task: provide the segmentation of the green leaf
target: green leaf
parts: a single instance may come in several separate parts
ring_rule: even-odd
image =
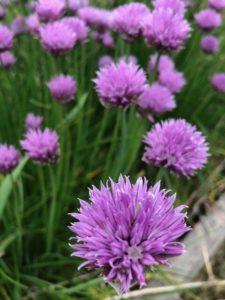
[[[11,180],[9,176],[7,176],[3,181],[0,187],[0,220],[1,220],[7,201],[11,193],[12,189],[12,184]],[[28,158],[26,157],[24,157],[18,166],[12,174],[13,179],[16,181],[21,173],[26,164],[28,160]]]

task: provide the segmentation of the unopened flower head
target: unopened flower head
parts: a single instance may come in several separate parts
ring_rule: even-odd
[[[150,13],[150,12],[146,5],[142,3],[132,2],[134,3],[125,4],[118,7],[113,11],[112,22],[112,26],[114,30],[120,33],[121,33],[122,37],[126,39],[127,40],[132,40],[140,36],[141,34],[141,27],[143,18]]]
[[[71,50],[72,50],[75,45],[77,41],[77,37],[76,33],[67,25],[63,23],[65,22],[59,21],[57,21],[53,23],[48,23],[48,24],[41,27],[39,31],[42,44],[47,51],[53,54],[55,54],[62,55]]]
[[[12,32],[7,26],[0,24],[0,52],[3,51],[11,49],[13,45],[13,34]]]
[[[219,42],[218,38],[214,36],[208,35],[209,36],[204,36],[201,40],[201,41],[200,45],[202,50],[206,53],[209,54],[213,53],[217,53],[219,50]]]
[[[25,151],[28,157],[30,157],[35,163],[40,164],[53,164],[57,162],[59,155],[59,149],[58,136],[56,132],[52,131],[48,128],[47,128],[43,130],[43,131],[39,129],[37,130],[32,130],[32,129],[27,132],[25,136],[25,139],[21,141],[21,145]]]
[[[5,52],[0,52],[0,66],[3,66],[5,68],[9,68],[13,66],[15,64],[16,60],[16,59],[13,53],[9,51],[3,51]]]
[[[108,66],[101,69],[97,72],[97,77],[94,81],[98,95],[102,104],[107,107],[116,106],[126,107],[130,105],[137,100],[137,99],[143,91],[146,80],[145,74],[143,70],[139,68],[139,66],[132,63],[127,63],[122,61],[117,64],[113,63]]]
[[[211,82],[213,86],[216,90],[220,92],[225,93],[225,73],[218,73],[216,74],[212,77]]]
[[[33,113],[28,113],[25,120],[25,126],[27,130],[34,129],[38,129],[40,128],[43,121],[43,117],[41,116],[34,115]]]
[[[9,146],[5,144],[1,144],[0,147],[0,173],[5,175],[12,172],[17,166],[19,164],[20,158],[20,154],[16,149],[14,146],[9,145]]]
[[[180,72],[172,69],[167,69],[160,72],[159,77],[159,82],[163,85],[167,87],[172,93],[179,93],[184,86],[186,82],[185,77],[184,79],[183,73]]]
[[[169,191],[160,188],[160,182],[149,188],[146,178],[138,178],[134,185],[131,183],[128,177],[120,177],[117,183],[111,180],[99,188],[93,187],[89,191],[90,203],[80,199],[81,207],[78,213],[69,214],[78,221],[71,223],[70,229],[77,236],[70,238],[76,242],[70,245],[74,251],[72,255],[84,259],[84,263],[79,268],[86,266],[90,269],[98,269],[104,277],[105,281],[115,287],[120,294],[128,292],[131,286],[136,283],[141,287],[146,286],[145,277],[148,270],[152,267],[159,265],[167,265],[169,262],[169,258],[178,256],[184,253],[184,244],[176,240],[191,229],[186,224],[186,213],[183,212],[185,206],[174,207],[175,195],[169,196]]]
[[[182,119],[175,120],[171,119],[164,122],[156,124],[146,135],[144,141],[146,145],[143,160],[147,163],[165,167],[176,173],[177,175],[192,176],[206,164],[208,159],[208,146],[204,137],[201,132],[197,131],[196,127],[191,125]]]
[[[203,30],[207,31],[212,30],[220,26],[222,22],[222,19],[220,14],[214,10],[212,9],[204,9],[195,15],[195,19],[198,26]]]
[[[77,86],[76,81],[71,77],[73,76],[60,74],[52,78],[47,84],[48,87],[53,98],[58,102],[62,104],[65,104],[72,101],[74,99],[77,88]]]
[[[154,46],[160,49],[169,50],[175,50],[181,47],[186,39],[188,39],[190,35],[191,28],[189,24],[181,15],[174,13],[172,9],[165,9],[161,8],[155,10],[146,17],[143,21],[142,28],[143,26],[143,35],[146,41],[150,46]]]
[[[64,15],[65,11],[65,1],[61,0],[38,0],[37,4],[36,5],[36,12],[41,21],[48,22],[54,21],[59,19]]]

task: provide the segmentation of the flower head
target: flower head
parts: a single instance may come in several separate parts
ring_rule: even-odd
[[[118,61],[120,62],[123,61],[127,63],[129,63],[138,64],[138,60],[136,56],[132,55],[127,56],[125,55],[121,57],[120,57]]]
[[[65,11],[65,1],[59,0],[38,0],[38,1],[36,5],[36,12],[41,21],[47,22],[54,21],[59,19],[64,15]]]
[[[9,50],[13,45],[13,34],[12,32],[7,26],[0,24],[0,51],[2,51]]]
[[[210,7],[214,9],[219,11],[225,9],[225,0],[208,0],[208,3]]]
[[[139,111],[143,114],[148,116],[149,114],[152,115],[156,115],[171,111],[172,110],[176,107],[176,105],[174,97],[169,90],[165,87],[157,83],[155,83],[151,85],[146,85],[145,89],[141,95],[138,104]]]
[[[4,7],[0,5],[0,20],[4,19],[5,15],[5,8]]]
[[[208,146],[204,137],[201,132],[197,131],[196,127],[191,125],[182,119],[176,120],[172,119],[161,123],[156,124],[146,135],[144,141],[146,145],[143,159],[146,163],[158,166],[163,166],[175,172],[177,175],[182,174],[185,176],[192,176],[206,164],[208,156]]]
[[[183,87],[185,85],[186,81],[182,73],[172,69],[167,69],[159,73],[159,82],[163,85],[167,87],[172,93],[179,93]]]
[[[28,30],[30,33],[35,35],[39,35],[40,23],[40,22],[37,15],[35,14],[31,14],[33,15],[28,16],[26,20],[26,26]]]
[[[72,101],[74,98],[76,92],[77,86],[76,82],[73,78],[72,76],[60,74],[52,78],[47,84],[48,87],[53,98],[57,101],[62,104],[65,104]]]
[[[197,23],[197,24],[202,30],[206,30],[206,31],[215,29],[216,28],[220,26],[222,22],[222,19],[219,13],[212,9],[204,9],[195,15],[195,19]]]
[[[20,157],[20,153],[16,150],[14,146],[9,145],[2,144],[4,145],[0,145],[0,173],[5,175],[9,173],[15,169],[19,163]]]
[[[104,47],[109,48],[113,48],[114,46],[114,39],[110,31],[93,31],[92,34],[93,39],[95,40],[104,46]]]
[[[25,151],[28,157],[30,157],[35,163],[40,164],[54,164],[58,160],[59,154],[59,149],[58,136],[56,132],[52,131],[48,128],[47,128],[42,131],[40,129],[34,130],[30,130],[26,133],[25,138],[25,139],[21,141],[21,145]]]
[[[77,241],[71,245],[74,251],[72,255],[79,257],[85,260],[81,267],[86,266],[91,269],[99,269],[105,280],[113,286],[118,288],[119,293],[127,293],[132,284],[138,283],[141,287],[145,285],[145,274],[150,267],[168,264],[169,258],[184,254],[184,244],[176,240],[191,229],[185,224],[186,213],[182,212],[185,207],[184,205],[174,208],[173,204],[176,198],[176,195],[168,196],[169,191],[160,188],[160,182],[149,188],[146,178],[139,178],[133,185],[128,178],[120,176],[118,182],[111,181],[101,185],[100,189],[93,187],[89,192],[90,203],[80,199],[81,208],[78,213],[70,213],[78,221],[71,223],[70,230],[77,235],[71,238]]]
[[[23,16],[18,15],[12,22],[11,25],[11,29],[14,35],[14,36],[19,35],[20,35],[26,32],[26,22]]]
[[[211,82],[213,86],[216,90],[220,92],[225,93],[225,73],[218,73],[216,74],[212,77]]]
[[[174,13],[172,9],[165,9],[161,8],[155,10],[146,17],[143,21],[142,28],[143,26],[143,35],[146,41],[150,46],[154,46],[161,49],[170,50],[175,50],[182,46],[185,40],[189,37],[191,29],[189,24],[181,15]]]
[[[76,17],[66,17],[62,19],[62,21],[65,25],[69,26],[76,35],[77,39],[77,42],[81,42],[85,40],[87,38],[88,32],[88,28],[83,20],[80,19]]]
[[[201,40],[200,46],[203,51],[208,54],[215,53],[219,51],[219,42],[218,38],[214,36],[209,35],[204,37]]]
[[[98,63],[98,67],[101,68],[103,68],[110,65],[112,62],[113,64],[113,60],[111,56],[105,55],[101,57],[100,58]]]
[[[78,14],[80,18],[86,22],[86,24],[99,30],[105,30],[110,28],[111,26],[111,15],[110,11],[107,10],[89,6],[87,7],[85,7],[78,10]]]
[[[113,63],[108,66],[101,69],[97,73],[97,77],[94,81],[99,98],[103,105],[107,107],[116,106],[127,107],[138,98],[143,91],[146,80],[146,78],[143,70],[139,68],[139,66],[132,63],[127,63],[122,61],[117,64]]]
[[[39,129],[42,123],[43,119],[43,117],[41,116],[37,116],[32,113],[28,113],[25,120],[25,126],[27,130],[34,129]]]
[[[161,55],[159,59],[158,68],[157,72],[163,72],[163,71],[168,69],[173,70],[175,66],[173,61],[169,56],[165,55]],[[151,55],[149,60],[148,67],[148,68],[150,72],[154,71],[157,60],[157,55]]]
[[[180,0],[154,0],[153,3],[153,5],[155,9],[166,8],[172,9],[174,13],[177,13],[181,15],[182,17],[185,13],[185,10],[186,6],[184,1]]]
[[[12,67],[15,64],[16,60],[14,55],[10,51],[6,51],[4,52],[0,52],[0,66],[2,65],[3,67],[8,68]]]
[[[112,26],[114,30],[120,33],[124,38],[128,40],[132,40],[135,38],[139,37],[141,34],[141,27],[143,18],[150,13],[150,12],[146,5],[142,3],[132,2],[134,3],[125,4],[118,7],[113,11],[112,22]]]
[[[67,0],[68,6],[69,9],[71,13],[75,13],[80,9],[89,5],[89,0]]]
[[[40,33],[41,42],[47,51],[53,54],[64,54],[72,49],[75,45],[77,41],[77,36],[76,34],[68,25],[61,21],[57,21],[53,23],[49,23],[46,25],[41,27],[39,31]]]

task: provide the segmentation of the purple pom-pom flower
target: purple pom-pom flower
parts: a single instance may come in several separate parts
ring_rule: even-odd
[[[143,31],[143,35],[146,41],[150,46],[154,46],[160,49],[169,50],[175,50],[181,47],[184,42],[190,35],[191,28],[188,22],[180,15],[173,12],[172,9],[165,9],[161,8],[155,10],[146,17],[143,21],[142,25]]]
[[[89,4],[89,0],[67,0],[67,3],[69,11],[73,14],[77,12],[80,9],[84,7],[87,7]]]
[[[37,116],[32,113],[28,113],[25,120],[25,126],[27,130],[34,129],[39,129],[41,126],[43,119],[43,117],[41,116]]]
[[[33,14],[29,16],[26,19],[26,26],[29,32],[34,35],[39,35],[39,31],[41,24],[40,26],[40,22],[37,15],[35,14]]]
[[[158,72],[163,72],[165,70],[169,69],[173,70],[175,66],[173,61],[169,56],[165,55],[161,55],[159,59],[158,66]],[[150,72],[154,71],[156,66],[157,60],[157,55],[151,55],[149,60],[148,67],[148,68]]]
[[[167,69],[159,73],[159,82],[163,85],[167,87],[172,93],[179,93],[183,87],[185,85],[186,81],[183,75],[184,74],[180,72],[172,69]]]
[[[5,68],[9,68],[13,66],[15,64],[16,60],[15,56],[10,51],[6,51],[4,52],[0,52],[0,65],[4,67]]]
[[[102,104],[106,107],[119,106],[123,107],[127,107],[137,100],[137,99],[143,91],[146,81],[146,77],[144,71],[140,69],[138,65],[131,63],[126,63],[122,61],[117,64],[113,63],[106,67],[100,69],[97,73],[97,77],[94,81],[98,95]]]
[[[2,144],[4,145],[0,145],[0,173],[5,175],[12,172],[17,166],[19,164],[20,158],[20,153],[16,150],[14,146],[9,145]]]
[[[30,157],[35,163],[40,164],[53,164],[57,162],[59,155],[59,149],[58,136],[56,132],[52,131],[48,128],[47,128],[42,131],[40,129],[36,130],[32,130],[32,129],[27,132],[25,136],[25,139],[21,141],[21,145],[25,151],[28,157]]]
[[[55,21],[59,19],[64,15],[65,11],[65,1],[61,0],[39,0],[36,5],[36,12],[41,21],[48,22]]]
[[[113,63],[113,60],[111,56],[105,55],[101,57],[100,58],[98,63],[98,67],[100,68],[104,68],[104,67],[108,66]]]
[[[200,46],[203,51],[208,54],[210,54],[215,53],[219,51],[219,41],[217,37],[209,35],[210,36],[206,36],[201,39]]]
[[[218,73],[216,74],[212,77],[211,82],[213,86],[216,90],[220,92],[225,93],[225,73]]]
[[[113,11],[112,22],[112,26],[114,30],[120,33],[121,33],[122,37],[127,40],[132,40],[140,36],[141,34],[141,27],[143,18],[150,13],[149,9],[148,8],[145,4],[141,3],[133,2],[134,3],[125,4],[118,7]]]
[[[174,13],[177,13],[181,15],[182,17],[185,13],[185,10],[186,6],[184,1],[180,0],[154,0],[153,3],[153,5],[155,9],[166,8],[172,9]]]
[[[176,240],[191,229],[186,224],[186,213],[183,212],[185,206],[174,207],[176,195],[168,196],[169,191],[160,188],[160,182],[149,188],[146,178],[139,178],[134,185],[131,183],[128,177],[124,177],[120,176],[118,183],[111,180],[104,185],[103,183],[99,189],[95,187],[89,190],[90,203],[80,199],[81,208],[78,213],[69,214],[78,221],[70,223],[70,230],[77,235],[71,238],[76,242],[70,245],[74,251],[72,255],[86,260],[80,267],[86,266],[90,269],[99,269],[106,282],[112,285],[120,294],[128,292],[131,286],[136,283],[142,288],[145,284],[145,275],[148,269],[155,266],[169,264],[169,258],[178,256],[184,253],[184,244]]]
[[[165,167],[176,173],[177,175],[182,174],[185,176],[192,176],[206,164],[209,155],[208,152],[208,146],[204,137],[201,132],[197,131],[196,127],[191,125],[182,119],[176,120],[172,119],[161,123],[156,124],[145,136],[144,141],[146,145],[143,160],[147,163]]]
[[[74,99],[77,88],[77,86],[76,81],[71,77],[73,76],[60,74],[52,78],[47,84],[48,87],[53,98],[58,102],[62,104],[65,104],[72,101]]]
[[[77,39],[77,42],[81,42],[85,40],[87,38],[88,32],[88,28],[85,22],[82,20],[76,17],[64,17],[62,21],[65,25],[69,26],[76,35]]]
[[[87,7],[85,7],[78,10],[78,14],[80,18],[86,22],[86,24],[97,29],[98,30],[103,31],[111,28],[111,12],[107,10],[89,6]]]
[[[12,22],[11,25],[11,29],[13,33],[14,36],[20,35],[25,33],[26,31],[26,22],[23,16],[18,15]]]
[[[195,19],[198,26],[203,30],[207,31],[212,30],[220,26],[222,22],[222,19],[219,13],[212,9],[204,9],[195,15]]]
[[[11,49],[13,45],[13,34],[12,32],[7,26],[0,24],[0,51],[3,51]]]
[[[210,7],[216,10],[220,11],[224,9],[225,9],[225,0],[208,0],[208,3]]]
[[[53,54],[57,54],[61,55],[73,49],[77,41],[77,37],[76,33],[67,25],[63,23],[65,22],[59,21],[57,21],[53,23],[48,23],[48,24],[41,27],[39,31],[40,33],[41,42],[45,49],[49,52]]]

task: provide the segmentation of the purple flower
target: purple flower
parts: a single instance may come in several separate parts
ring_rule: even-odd
[[[33,15],[28,16],[26,20],[26,26],[29,32],[34,35],[39,35],[40,23],[37,15],[35,14],[31,14]]]
[[[40,164],[54,164],[58,160],[59,154],[59,149],[58,136],[56,132],[52,131],[48,128],[47,128],[42,131],[40,129],[36,130],[32,130],[32,129],[27,132],[25,136],[25,139],[21,141],[21,145],[25,151],[28,157],[30,157],[35,163]]]
[[[182,17],[185,13],[185,9],[186,7],[185,2],[184,2],[181,0],[154,0],[153,3],[154,8],[157,9],[164,8],[168,8],[172,9],[173,12],[176,13],[180,14]]]
[[[204,9],[195,15],[195,19],[198,26],[203,30],[207,31],[212,30],[220,26],[222,22],[222,19],[219,13],[218,13],[212,9]]]
[[[87,27],[85,22],[82,20],[76,17],[65,17],[62,21],[65,25],[69,26],[76,35],[77,39],[77,42],[81,42],[85,40],[87,38],[88,32],[88,27]]]
[[[138,64],[138,60],[136,56],[132,55],[128,55],[130,56],[123,56],[119,58],[119,62],[123,61],[127,63],[129,63]]]
[[[102,104],[107,107],[117,106],[126,107],[135,102],[142,92],[143,92],[144,86],[146,82],[146,78],[143,70],[139,68],[139,66],[132,63],[127,64],[123,61],[116,64],[113,63],[106,67],[100,69],[97,73],[97,77],[94,81],[98,95]]]
[[[210,7],[219,11],[225,9],[225,0],[208,0],[209,5]]]
[[[225,93],[225,73],[218,73],[216,74],[212,77],[211,82],[213,86],[216,90],[220,92]]]
[[[4,7],[0,5],[0,20],[4,19],[5,15],[5,8]]]
[[[143,35],[146,41],[150,46],[154,46],[160,49],[169,50],[175,50],[182,46],[184,42],[190,35],[191,28],[188,22],[180,15],[175,13],[170,9],[165,9],[162,8],[155,10],[146,17],[143,21]]]
[[[192,176],[206,164],[209,155],[208,152],[208,146],[204,137],[201,132],[197,131],[196,127],[191,125],[182,119],[176,120],[172,119],[161,123],[156,124],[146,135],[144,141],[146,145],[143,160],[147,163],[168,168],[176,173],[177,175],[182,174],[185,176]]]
[[[53,98],[58,102],[62,104],[65,104],[72,101],[74,99],[77,88],[77,86],[76,82],[73,78],[72,76],[60,74],[52,78],[47,84],[48,87]]]
[[[1,65],[6,68],[10,68],[11,67],[15,64],[16,60],[14,55],[10,51],[6,51],[4,52],[0,52],[0,65]]]
[[[26,23],[24,17],[23,17],[19,15],[12,21],[11,25],[11,29],[14,35],[14,36],[19,35],[20,35],[26,32]]]
[[[93,39],[102,44],[104,47],[109,48],[113,48],[114,46],[114,40],[112,35],[111,32],[107,31],[93,31],[92,34]]]
[[[125,4],[118,7],[113,11],[112,21],[112,25],[113,29],[121,34],[123,38],[128,40],[132,40],[140,36],[141,34],[141,23],[144,17],[149,14],[149,10],[145,4],[141,3],[133,2],[134,3]]]
[[[59,19],[64,15],[65,11],[65,1],[59,0],[39,0],[36,5],[36,12],[40,20],[47,22],[54,21]]]
[[[17,166],[19,164],[20,158],[20,153],[16,150],[14,146],[8,145],[10,146],[6,145],[2,144],[4,145],[0,145],[0,173],[5,175],[12,172]]]
[[[120,294],[128,292],[132,284],[138,283],[141,287],[145,285],[145,273],[152,267],[158,265],[167,265],[170,257],[180,256],[184,253],[184,244],[176,240],[191,229],[185,224],[186,214],[182,211],[187,207],[183,205],[175,208],[173,205],[177,195],[168,196],[169,191],[160,188],[160,182],[149,188],[146,178],[139,178],[133,185],[128,178],[120,176],[118,182],[109,181],[105,184],[101,184],[100,190],[93,186],[89,191],[90,203],[80,199],[81,208],[78,213],[69,214],[78,221],[71,223],[70,230],[77,236],[70,239],[75,240],[74,244],[70,245],[74,251],[72,255],[84,259],[84,263],[80,267],[86,266],[90,269],[99,269],[105,280],[115,288]]]
[[[98,65],[100,69],[101,68],[108,66],[113,63],[113,60],[111,56],[105,55],[103,56],[99,59]]]
[[[13,45],[13,34],[12,32],[7,26],[0,24],[0,52],[2,51],[9,50]]]
[[[89,0],[67,0],[68,2],[68,7],[71,13],[75,13],[80,9],[89,5]]]
[[[98,8],[89,6],[90,7],[85,7],[78,10],[78,14],[81,19],[85,21],[87,25],[91,26],[101,31],[102,30],[110,29],[111,25],[111,15],[110,11],[103,9]]]
[[[172,69],[166,69],[159,73],[159,82],[163,85],[167,87],[172,93],[179,93],[183,87],[185,85],[186,81],[182,73]]]
[[[159,59],[158,70],[158,72],[163,72],[163,71],[168,69],[173,70],[175,66],[173,61],[169,56],[165,55],[161,55]],[[149,71],[151,72],[155,70],[155,66],[157,61],[157,55],[151,55],[149,60],[148,67]]]
[[[169,90],[165,87],[157,83],[153,83],[155,84],[145,86],[145,89],[141,95],[137,105],[139,110],[142,116],[143,115],[152,118],[152,115],[158,115],[172,110],[176,107],[176,103],[174,97]]]
[[[41,116],[37,116],[32,113],[28,113],[25,120],[25,126],[27,130],[34,129],[39,129],[42,123],[43,119],[43,117]]]
[[[42,44],[49,53],[62,55],[73,49],[77,41],[77,36],[75,32],[67,25],[60,21],[57,21],[53,23],[49,23],[46,25],[41,27],[39,31]]]
[[[201,41],[200,46],[203,51],[208,54],[215,53],[219,51],[219,41],[217,37],[211,36],[206,36],[201,39]]]

